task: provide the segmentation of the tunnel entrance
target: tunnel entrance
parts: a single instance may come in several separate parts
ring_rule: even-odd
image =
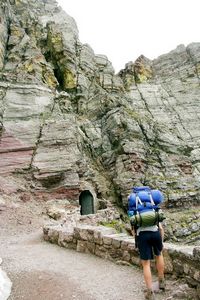
[[[81,212],[80,210],[81,215],[95,214],[94,213],[94,201],[93,196],[90,192],[89,190],[86,190],[82,192],[81,193],[79,197],[79,204],[81,207]]]

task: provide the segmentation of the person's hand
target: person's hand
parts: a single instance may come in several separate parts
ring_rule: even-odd
[[[135,233],[133,229],[131,229],[131,233],[133,237],[135,237]]]

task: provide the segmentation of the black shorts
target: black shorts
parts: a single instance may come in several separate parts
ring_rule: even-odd
[[[138,240],[138,246],[141,260],[148,260],[153,259],[154,254],[155,255],[158,256],[160,255],[163,248],[163,245],[161,235],[159,231],[154,231],[156,232],[150,231],[142,231],[139,233]]]

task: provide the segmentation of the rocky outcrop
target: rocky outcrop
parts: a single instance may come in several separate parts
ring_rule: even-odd
[[[144,184],[159,188],[165,193],[166,207],[187,207],[191,205],[199,205],[200,147],[199,141],[200,123],[198,112],[199,102],[200,43],[193,43],[187,46],[181,45],[174,50],[152,61],[142,55],[134,62],[130,62],[117,75],[105,55],[96,55],[90,46],[79,41],[78,30],[74,19],[62,10],[54,0],[31,1],[23,0],[2,0],[0,6],[0,169],[0,182],[14,182],[18,185],[16,191],[45,199],[68,199],[78,204],[80,192],[89,189],[93,194],[96,208],[100,199],[108,199],[126,208],[127,196],[132,186]],[[2,193],[10,193],[6,186],[1,186]]]

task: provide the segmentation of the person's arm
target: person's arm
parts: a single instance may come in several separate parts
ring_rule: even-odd
[[[134,238],[135,236],[135,232],[134,228],[131,228],[131,233]]]
[[[137,230],[133,225],[132,230],[132,234],[135,240],[135,249],[138,249],[138,241]]]
[[[163,227],[161,223],[159,223],[158,228],[159,226],[160,235],[161,233],[162,243],[164,240],[164,231]]]

